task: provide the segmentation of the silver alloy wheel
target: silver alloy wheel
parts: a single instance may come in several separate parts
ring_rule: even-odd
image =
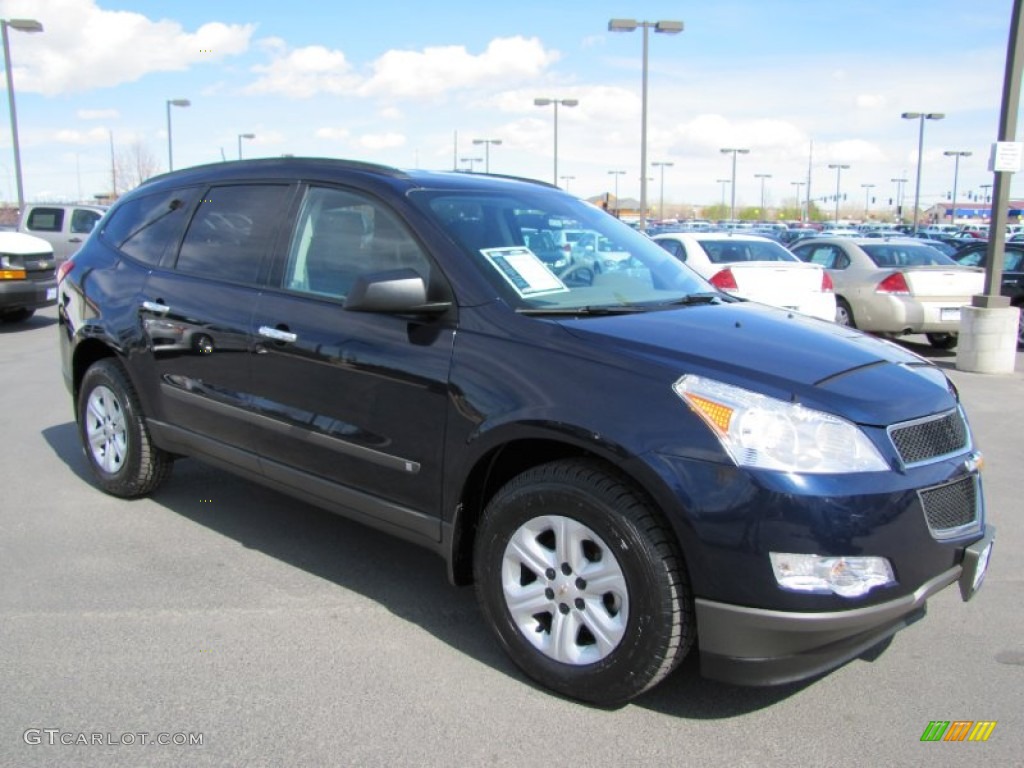
[[[85,429],[93,460],[105,473],[114,474],[121,469],[127,457],[128,435],[122,405],[111,389],[101,385],[91,391],[87,400]]]
[[[535,518],[518,527],[506,546],[502,566],[502,585],[507,608],[520,633],[538,650],[555,661],[573,665],[591,664],[606,658],[621,642],[625,633],[629,614],[628,590],[623,572],[611,549],[588,527],[569,517],[552,515]]]
[[[836,308],[836,324],[842,326],[849,327],[852,325],[849,311],[847,310],[846,306],[840,303]]]

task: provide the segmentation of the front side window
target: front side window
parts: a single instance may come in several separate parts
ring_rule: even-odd
[[[358,275],[402,269],[413,269],[430,285],[432,275],[430,262],[415,240],[392,212],[375,200],[353,192],[339,189],[314,187],[309,189],[304,200],[293,237],[282,281],[284,289],[344,300]]]
[[[91,233],[96,224],[102,216],[102,213],[89,209],[75,209],[72,213],[70,231],[76,234],[87,234]]]
[[[269,248],[280,223],[286,214],[289,187],[285,185],[255,184],[210,187],[201,198],[180,249],[176,264],[178,270],[211,278],[243,283],[254,283],[258,279],[261,262]]]
[[[150,265],[159,265],[165,253],[177,246],[188,220],[188,216],[198,195],[197,188],[186,188],[132,198],[122,203],[112,211],[100,232],[100,237],[111,245],[131,257]]]
[[[64,212],[63,208],[36,207],[30,213],[27,222],[28,229],[32,231],[47,232],[61,232],[63,224]]]

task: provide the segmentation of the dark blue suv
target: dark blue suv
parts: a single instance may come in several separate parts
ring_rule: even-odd
[[[188,455],[433,549],[444,558],[454,584],[475,583],[484,616],[508,653],[527,675],[568,696],[606,705],[621,704],[657,683],[696,645],[703,675],[740,683],[776,684],[815,675],[860,655],[924,613],[927,598],[957,581],[965,600],[980,586],[991,551],[977,451],[955,389],[939,368],[892,344],[834,324],[724,296],[643,235],[594,207],[541,183],[483,175],[410,171],[336,160],[287,158],[201,166],[153,179],[120,200],[60,274],[58,307],[63,368],[89,464],[100,488],[120,498],[148,494],[167,478],[175,459]],[[588,260],[545,261],[528,246],[543,231],[556,243],[562,230],[592,231],[612,244],[619,258],[598,271]]]

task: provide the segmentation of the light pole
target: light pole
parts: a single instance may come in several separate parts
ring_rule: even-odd
[[[12,141],[14,156],[19,215],[24,207],[24,195],[17,125],[16,110],[8,31],[9,27],[19,31],[31,33],[42,32],[44,28],[40,22],[30,19],[1,19],[0,24],[2,35],[11,127]]]
[[[182,107],[189,107],[191,102],[187,99],[172,99],[166,101],[167,132],[168,142],[168,151],[169,171],[173,171],[173,152],[172,133],[171,110],[171,106]]]
[[[871,184],[866,183],[860,185],[865,191],[865,213],[864,215],[865,221],[869,218],[869,202],[870,190],[876,186],[875,184]]]
[[[479,157],[464,157],[459,160],[463,163],[469,163],[469,173],[473,173],[475,170],[475,163],[483,162],[484,159]]]
[[[973,153],[969,151],[957,151],[949,150],[944,152],[944,156],[953,156],[955,159],[954,182],[953,180],[952,197],[951,224],[955,226],[957,192],[958,180],[959,162],[961,157],[969,157]]]
[[[641,180],[640,199],[640,212],[639,231],[646,231],[647,203],[647,131],[648,75],[648,31],[653,27],[657,33],[677,34],[683,31],[684,26],[682,21],[637,21],[633,19],[611,19],[608,24],[608,30],[614,32],[632,32],[639,27],[643,29],[642,66],[641,140],[641,161],[640,176]]]
[[[564,188],[567,193],[569,190],[569,182],[575,179],[575,176],[569,175],[564,175],[559,178],[564,182]]]
[[[627,172],[624,170],[609,170],[607,173],[614,176],[614,186],[615,190],[614,194],[615,198],[615,205],[616,217],[620,209],[619,206],[619,176],[623,175]]]
[[[544,106],[553,105],[554,111],[554,138],[553,161],[553,182],[557,187],[558,177],[558,109],[559,105],[570,107],[576,107],[579,103],[577,99],[539,98],[534,98],[534,102],[535,106]]]
[[[761,220],[766,222],[765,213],[765,179],[772,178],[771,174],[758,173],[753,176],[761,180]]]
[[[890,181],[896,184],[896,206],[898,223],[901,224],[903,219],[902,214],[903,185],[909,180],[905,178],[892,178]]]
[[[667,167],[673,167],[675,163],[667,161],[660,162],[651,162],[652,167],[660,168],[660,192],[659,215],[660,218],[663,222],[665,218],[664,203],[664,169]]]
[[[801,223],[805,222],[804,212],[801,197],[801,188],[807,184],[803,181],[794,181],[790,184],[796,187],[796,198],[797,206],[800,216]]]
[[[850,168],[849,164],[830,164],[827,166],[831,169],[835,169],[837,174],[835,212],[835,221],[838,226],[839,219],[840,182],[841,176],[841,170]]]
[[[485,147],[485,173],[489,173],[489,149],[491,145],[499,146],[503,143],[501,139],[491,139],[475,139],[471,142],[475,145],[483,144]]]
[[[720,152],[724,154],[732,153],[731,193],[730,220],[735,222],[735,200],[736,160],[737,154],[748,154],[751,150],[744,148],[721,148]]]
[[[255,138],[255,134],[251,133],[245,133],[241,134],[238,134],[238,159],[241,160],[242,158],[242,139],[251,140]]]
[[[919,210],[920,192],[923,146],[924,124],[925,120],[940,120],[945,117],[944,113],[933,113],[905,112],[900,115],[904,119],[912,120],[914,119],[919,120],[919,135],[915,190],[915,197],[913,231],[916,235],[919,227]]]
[[[731,184],[730,179],[717,179],[716,182],[722,184],[721,197],[721,206],[724,214],[725,204],[725,195],[726,185]]]

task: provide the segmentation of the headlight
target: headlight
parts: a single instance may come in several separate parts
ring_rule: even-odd
[[[843,597],[860,597],[874,588],[896,583],[890,562],[884,557],[842,557],[770,552],[770,560],[777,583],[782,589],[800,592],[825,594],[831,592]]]
[[[674,383],[673,389],[710,427],[737,465],[770,470],[806,473],[843,473],[885,471],[888,466],[873,444],[857,426],[845,419],[700,376],[686,375]]]

